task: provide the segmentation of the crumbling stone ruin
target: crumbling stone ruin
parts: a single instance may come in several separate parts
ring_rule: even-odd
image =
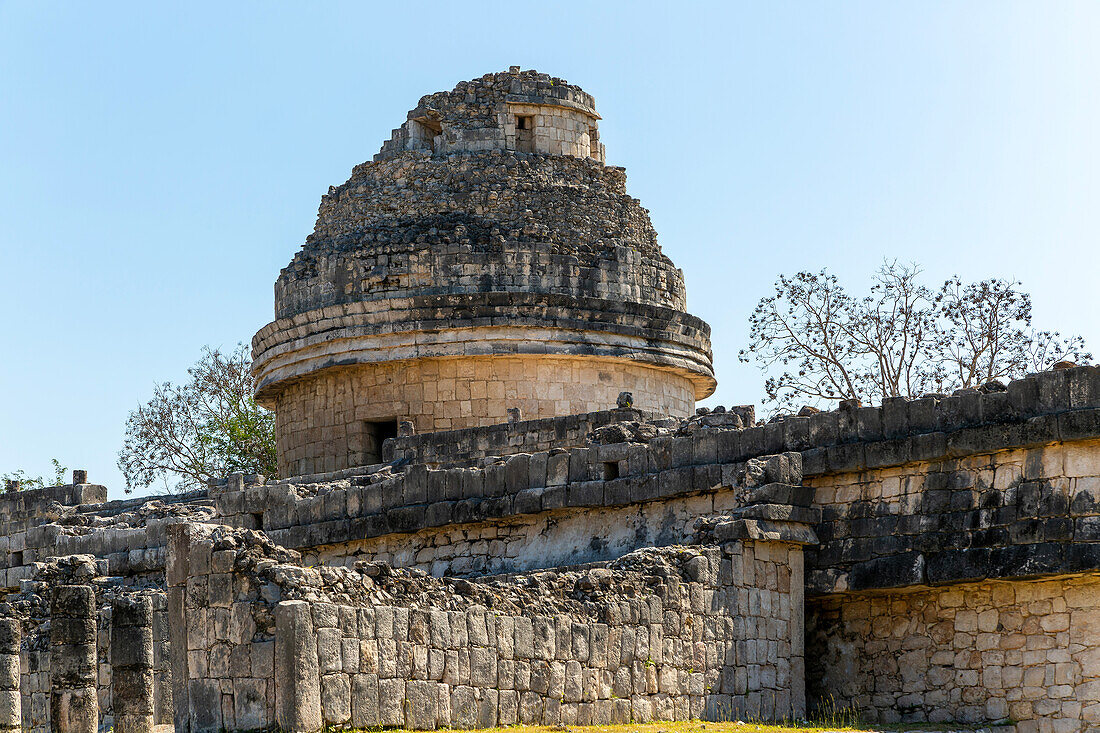
[[[693,412],[694,402],[714,392],[708,325],[687,314],[683,275],[660,250],[647,211],[625,191],[625,170],[604,165],[593,98],[575,86],[539,73],[511,71],[460,84],[451,92],[425,96],[373,161],[356,166],[350,179],[323,196],[315,229],[275,284],[276,320],[260,330],[252,341],[259,400],[277,412],[281,474],[292,475],[329,472],[380,461],[383,440],[396,434],[396,421],[408,421],[420,433],[506,423],[510,407],[526,418],[552,418],[607,409],[622,391],[631,391],[637,408],[682,417]]]
[[[1100,731],[1100,367],[1065,367],[995,387],[759,422],[752,407],[692,409],[713,387],[707,325],[687,314],[682,275],[660,251],[644,208],[626,195],[623,170],[606,166],[593,98],[559,79],[515,68],[424,97],[376,157],[323,198],[316,230],[276,283],[276,319],[254,338],[257,396],[276,410],[282,480],[235,473],[187,495],[114,501],[78,471],[72,485],[0,494],[0,582],[0,729],[129,732],[171,724],[179,731],[318,730],[327,726],[487,727],[520,723],[575,724],[687,719],[802,718],[825,700],[857,709],[868,722],[965,722],[1024,732]]]

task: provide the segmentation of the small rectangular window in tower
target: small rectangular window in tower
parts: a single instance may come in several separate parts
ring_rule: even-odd
[[[441,146],[442,126],[438,121],[430,118],[419,118],[412,121],[411,133],[413,149],[427,150],[433,153],[438,152]]]
[[[363,428],[364,439],[363,443],[364,457],[363,465],[374,465],[382,462],[383,444],[386,439],[397,437],[397,418],[369,421],[365,422]]]
[[[522,115],[517,115],[515,119],[516,143],[516,150],[520,152],[525,152],[532,153],[535,151],[534,120],[533,116]]]

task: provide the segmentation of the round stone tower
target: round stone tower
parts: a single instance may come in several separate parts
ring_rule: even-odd
[[[714,392],[708,324],[688,314],[682,273],[662,254],[646,209],[625,192],[625,169],[605,165],[593,97],[563,80],[515,67],[424,97],[373,160],[355,167],[349,181],[323,195],[315,230],[275,283],[275,319],[252,339],[258,402],[276,411],[280,469],[285,476],[316,473],[379,462],[382,439],[394,435],[399,421],[411,421],[419,433],[506,422],[509,408],[519,408],[524,420],[611,409],[621,391],[631,391],[636,408],[676,416],[691,414],[695,401]]]

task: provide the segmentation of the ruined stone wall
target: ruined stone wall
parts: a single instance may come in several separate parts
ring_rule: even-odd
[[[493,610],[515,623],[528,616],[489,599],[546,610],[544,590],[566,604],[535,615],[564,615],[592,628],[602,604],[631,595],[586,597],[605,569],[639,594],[673,570],[633,576],[637,552],[668,558],[722,550],[734,569],[738,548],[745,577],[751,548],[754,585],[737,585],[738,617],[747,613],[757,630],[788,620],[791,676],[801,644],[794,611],[803,582],[810,591],[811,657],[829,668],[810,668],[813,693],[856,705],[870,716],[992,721],[1005,708],[1035,730],[1079,730],[1100,702],[1092,603],[1099,583],[1100,369],[1053,372],[1010,384],[1005,391],[908,401],[753,426],[750,411],[738,410],[674,421],[599,424],[585,415],[561,425],[596,425],[579,446],[495,456],[478,441],[492,430],[470,432],[460,445],[463,465],[397,461],[318,481],[279,481],[237,475],[176,506],[144,501],[28,509],[26,498],[15,518],[33,552],[93,552],[110,586],[127,592],[157,584],[162,562],[169,563],[168,622],[186,653],[174,656],[176,691],[186,696],[180,714],[212,726],[278,722],[279,607],[298,638],[314,640],[316,695],[317,715],[331,722],[355,715],[357,698],[366,719],[382,719],[382,681],[374,714],[372,674],[417,695],[436,723],[490,710],[498,722],[522,717],[525,691],[532,708],[555,722],[624,714],[613,696],[554,703],[513,668],[500,683],[501,663],[508,647],[485,647],[497,664],[496,687],[417,671],[459,649],[404,637],[408,674],[385,678],[363,663],[363,645],[384,639],[358,613],[373,606],[407,610],[410,615],[437,612],[466,614],[474,604]],[[49,639],[28,626],[21,689],[27,728],[40,728],[51,668]],[[631,695],[644,697],[639,715],[674,715],[698,693],[668,693],[636,678],[630,668]],[[100,620],[97,690],[102,721],[114,720],[114,682],[108,666],[106,625]],[[207,546],[173,569],[164,537],[196,527]],[[412,436],[390,445],[443,457],[446,436]],[[760,668],[758,689],[796,693],[796,683]],[[620,671],[554,657],[585,680]],[[503,426],[501,435],[550,442],[542,428]],[[731,695],[750,708],[768,696],[738,693],[736,656]],[[355,610],[354,619],[332,627],[330,606]],[[264,530],[262,534],[195,524],[196,519]],[[796,446],[798,451],[760,458],[773,445]],[[340,643],[340,663],[315,645]],[[762,610],[783,603],[787,593],[791,615]],[[428,724],[402,708],[403,724]],[[800,545],[808,547],[804,578]],[[918,684],[909,669],[925,670]]]
[[[779,541],[638,551],[603,567],[453,581],[365,562],[357,569],[300,566],[284,553],[247,532],[191,525],[174,529],[169,578],[169,604],[179,616],[172,642],[189,650],[175,669],[188,681],[175,689],[189,698],[187,706],[178,706],[177,726],[190,724],[193,729],[246,729],[276,725],[290,729],[314,729],[326,725],[437,727],[490,727],[517,723],[576,724],[758,715],[769,718],[803,714],[801,547]]]
[[[375,160],[384,160],[404,150],[428,150],[440,154],[448,152],[505,149],[591,157],[603,163],[605,155],[603,145],[599,143],[597,127],[599,117],[595,112],[593,98],[578,87],[558,78],[514,66],[509,72],[489,74],[474,80],[461,82],[453,90],[422,96],[417,108],[408,113],[408,122],[394,131],[391,139],[385,142]],[[516,114],[534,116],[528,136],[516,133]]]
[[[0,614],[18,617],[22,630],[18,692],[23,730],[41,733],[52,729],[51,695],[56,686],[55,674],[74,665],[70,659],[57,664],[50,636],[53,621],[50,603],[51,589],[64,584],[88,585],[95,592],[95,616],[93,625],[94,669],[87,670],[96,704],[98,729],[122,732],[125,726],[116,726],[114,704],[117,692],[112,678],[111,601],[121,595],[140,591],[153,594],[151,666],[153,719],[160,724],[172,718],[166,611],[163,595],[155,597],[164,584],[166,525],[177,522],[210,519],[214,513],[203,491],[169,497],[106,502],[106,488],[97,485],[77,484],[0,495],[0,513],[7,515],[9,535],[0,538],[11,550],[4,554],[11,567],[3,572],[8,582],[14,584]]]
[[[616,408],[551,418],[526,419],[464,429],[415,434],[393,438],[384,451],[383,460],[427,464],[433,468],[471,466],[489,457],[582,447],[586,444],[588,435],[597,428],[617,422],[661,419],[666,416],[631,408]]]
[[[54,522],[32,532],[31,536],[42,558],[87,554],[106,561],[105,574],[116,577],[125,585],[143,587],[163,587],[168,525],[184,521],[209,521],[214,517],[215,511],[205,489],[166,497],[146,497],[105,503],[61,511]]]
[[[1088,731],[1100,726],[1100,574],[1093,573],[1040,581],[988,581],[914,590],[837,595],[809,600],[807,608],[807,677],[810,704],[824,697],[858,708],[870,722],[955,722],[974,723],[1013,719],[1019,733]]]
[[[799,483],[801,476],[797,453],[748,463],[719,463],[720,437],[729,431],[706,429],[692,436],[656,436],[647,444],[626,442],[511,456],[486,462],[484,466],[435,470],[421,464],[318,484],[277,483],[216,490],[220,517],[237,526],[262,528],[275,542],[330,562],[344,562],[377,554],[397,564],[418,566],[435,572],[497,572],[610,559],[639,546],[674,544],[691,538],[696,520],[745,508],[760,485]],[[810,509],[785,519],[811,524],[819,517]],[[785,495],[774,504],[809,503],[808,491],[799,500]]]
[[[544,292],[623,300],[683,310],[687,302],[682,273],[661,252],[647,210],[626,193],[626,171],[568,157],[492,152],[435,157],[410,152],[392,160],[357,165],[348,181],[323,195],[314,232],[280,275],[275,287],[276,317],[283,318],[322,307],[344,303],[445,293],[496,292]]]
[[[808,478],[807,483],[815,487],[815,502],[822,510],[822,521],[817,527],[821,545],[811,553],[810,591],[814,593],[945,583],[1000,577],[1019,577],[1070,573],[1097,568],[1100,551],[1100,440],[1085,440],[995,452]]]
[[[33,577],[23,582],[21,592],[9,596],[0,614],[17,620],[21,630],[18,690],[23,731],[39,733],[58,729],[59,724],[72,731],[85,731],[77,723],[54,720],[57,711],[86,720],[89,703],[94,706],[95,725],[88,732],[116,730],[120,733],[137,733],[116,720],[116,702],[125,710],[131,698],[142,694],[149,702],[148,715],[154,724],[170,723],[173,713],[166,599],[162,590],[125,587],[119,581],[105,576],[106,562],[89,555],[69,555],[35,563]],[[147,642],[140,651],[149,653],[139,690],[132,679],[115,680],[113,670],[133,658],[133,648],[120,649],[114,627],[113,604],[123,598],[145,597],[149,605]],[[82,635],[77,645],[69,630],[58,636],[58,605],[54,597],[60,588],[85,590],[92,599],[87,623],[75,622]],[[58,687],[71,686],[77,676],[83,679],[90,694],[59,701]],[[73,619],[64,619],[59,623],[73,625]]]
[[[106,500],[107,490],[104,486],[81,484],[7,492],[0,494],[0,588],[14,589],[19,587],[21,581],[33,577],[33,563],[51,556],[52,544],[41,540],[35,529],[59,516],[55,507],[66,506],[71,507],[82,504],[99,504]]]
[[[1098,638],[1084,605],[1095,601],[1100,555],[1100,369],[1087,367],[1044,373],[987,393],[965,392],[944,399],[894,400],[881,407],[838,411],[783,427],[785,442],[813,440],[802,452],[806,485],[813,487],[815,506],[821,509],[820,546],[806,550],[810,637],[808,656],[820,662],[809,670],[813,696],[831,696],[875,720],[994,722],[1003,718],[1019,719],[1023,731],[1079,731],[1100,707],[1100,683],[1094,681]]]
[[[665,415],[687,415],[694,404],[694,387],[687,377],[641,365],[590,358],[473,356],[463,358],[435,359],[361,365],[327,371],[287,386],[278,397],[276,407],[280,470],[286,476],[327,472],[380,462],[380,457],[371,458],[370,421],[409,420],[419,433],[505,423],[509,408],[519,408],[527,418],[543,418],[604,410],[615,404],[620,391],[633,391],[637,408]]]

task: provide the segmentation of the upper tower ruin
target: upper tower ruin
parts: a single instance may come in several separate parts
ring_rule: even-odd
[[[604,146],[599,142],[598,123],[599,119],[592,96],[563,80],[533,71],[522,72],[513,66],[509,72],[488,75],[476,80],[460,83],[450,92],[440,92],[422,97],[416,109],[409,112],[407,122],[397,129],[375,157],[375,161],[389,159],[405,151],[420,150],[435,153],[500,150],[591,158],[601,163],[605,163]]]
[[[372,161],[356,166],[349,181],[323,195],[315,230],[275,283],[276,319],[253,337],[257,400],[276,410],[280,471],[284,476],[315,473],[380,462],[382,440],[394,434],[398,421],[410,421],[422,432],[505,422],[512,407],[527,419],[588,412],[613,406],[620,391],[632,391],[636,408],[678,417],[691,413],[695,401],[711,394],[715,388],[707,323],[687,314],[682,272],[660,251],[647,211],[625,192],[625,170],[605,165],[593,97],[565,81],[515,67],[424,97]]]

